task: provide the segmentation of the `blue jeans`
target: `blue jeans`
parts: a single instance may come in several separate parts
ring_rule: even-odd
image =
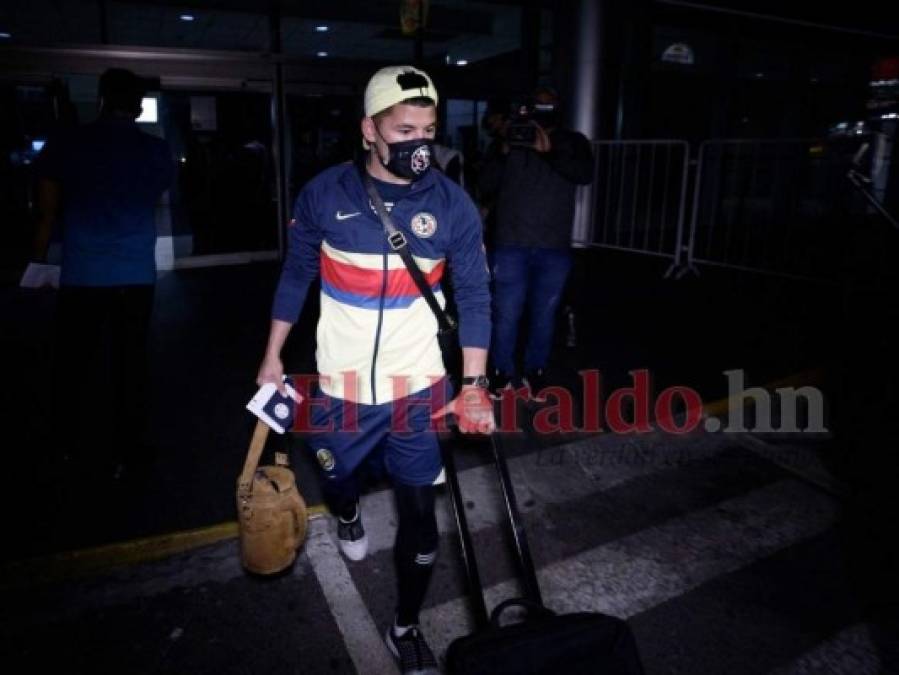
[[[492,349],[494,367],[503,374],[516,376],[515,355],[519,324],[527,304],[529,317],[524,366],[525,372],[544,368],[550,355],[555,324],[555,316],[572,263],[571,252],[567,250],[512,246],[498,246],[494,254],[493,279],[494,283]]]

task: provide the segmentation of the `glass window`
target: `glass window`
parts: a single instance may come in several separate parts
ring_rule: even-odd
[[[292,203],[306,182],[326,168],[354,158],[357,152],[361,150],[361,137],[359,125],[359,102],[357,97],[338,95],[304,95],[289,93],[287,97],[287,127],[286,132],[289,197]]]
[[[177,259],[185,257],[251,251],[269,251],[277,249],[277,213],[270,119],[272,98],[267,93],[241,92],[163,91],[158,94],[159,124],[146,126],[151,131],[155,129],[169,142],[176,163],[177,171],[175,183],[169,194],[169,237],[170,255]]]

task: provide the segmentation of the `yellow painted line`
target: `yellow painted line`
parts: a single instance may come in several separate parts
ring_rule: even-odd
[[[761,389],[774,390],[779,388],[818,384],[822,382],[824,375],[823,371],[819,369],[814,369],[794,374],[785,378],[761,385]],[[726,415],[732,406],[741,405],[743,401],[742,395],[735,395],[704,404],[703,409],[703,414],[708,417],[715,417]]]
[[[4,590],[39,584],[73,580],[118,567],[139,564],[162,559],[201,547],[238,538],[238,525],[235,520],[211,526],[142,538],[8,563],[0,567],[0,590]],[[325,506],[320,505],[307,508],[309,519],[320,517],[328,512]]]

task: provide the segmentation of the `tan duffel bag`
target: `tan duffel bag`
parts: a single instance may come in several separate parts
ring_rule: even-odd
[[[256,425],[243,470],[238,479],[237,490],[237,504],[241,563],[248,571],[259,574],[273,574],[288,568],[294,561],[299,547],[305,539],[307,527],[307,512],[305,503],[297,488],[294,474],[287,466],[287,454],[276,453],[276,466],[257,466],[270,429],[261,419]]]

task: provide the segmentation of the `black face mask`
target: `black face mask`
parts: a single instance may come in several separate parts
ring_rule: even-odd
[[[412,139],[405,141],[387,143],[389,161],[384,162],[378,153],[379,160],[388,171],[398,177],[415,181],[421,179],[431,167],[433,154],[433,139]]]

